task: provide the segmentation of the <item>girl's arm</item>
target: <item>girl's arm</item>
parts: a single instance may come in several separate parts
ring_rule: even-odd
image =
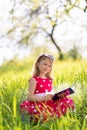
[[[31,80],[30,78],[29,84],[29,88],[27,96],[27,98],[29,101],[38,102],[42,101],[49,100],[53,97],[52,96],[51,94],[45,95],[47,96],[40,97],[34,94],[34,92],[36,88],[36,81],[33,77]]]
[[[45,100],[45,98],[43,97],[38,97],[38,96],[34,94],[34,92],[36,88],[36,81],[33,77],[32,79],[30,79],[29,83],[29,87],[28,91],[27,98],[29,101],[37,102]]]

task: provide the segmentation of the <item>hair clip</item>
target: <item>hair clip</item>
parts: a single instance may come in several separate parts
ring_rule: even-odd
[[[54,61],[54,57],[52,55],[46,54],[42,54],[40,57],[44,56],[47,57],[53,61]]]

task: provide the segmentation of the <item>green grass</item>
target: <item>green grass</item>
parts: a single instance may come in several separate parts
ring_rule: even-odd
[[[47,122],[42,123],[38,122],[37,124],[31,123],[30,123],[29,118],[28,116],[28,121],[26,118],[26,122],[21,122],[21,119],[19,106],[22,101],[26,99],[26,95],[28,86],[28,80],[31,76],[32,60],[29,60],[29,61],[21,63],[19,62],[18,64],[17,62],[13,63],[5,64],[1,67],[0,68],[0,130],[46,130],[87,130],[87,62],[85,61],[62,61],[64,62],[55,61],[54,66],[53,72],[54,78],[54,87],[55,91],[57,91],[61,90],[66,87],[68,87],[73,84],[75,84],[75,89],[76,93],[70,96],[73,98],[73,99],[75,103],[75,108],[74,112],[66,113],[68,114],[61,118],[48,119],[50,120]]]

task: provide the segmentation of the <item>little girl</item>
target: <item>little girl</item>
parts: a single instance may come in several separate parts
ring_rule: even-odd
[[[57,116],[55,117],[60,117],[66,113],[69,108],[73,109],[74,107],[74,103],[72,99],[65,97],[62,98],[58,100],[54,101],[52,100],[53,94],[53,88],[52,84],[53,80],[51,77],[51,74],[53,63],[54,58],[50,55],[46,54],[43,54],[39,56],[35,63],[34,73],[30,80],[29,81],[29,87],[27,96],[27,100],[22,102],[20,105],[21,111],[22,112],[24,112],[30,115],[36,119],[36,120],[40,119],[41,120],[46,120],[49,118],[47,117],[52,117]]]

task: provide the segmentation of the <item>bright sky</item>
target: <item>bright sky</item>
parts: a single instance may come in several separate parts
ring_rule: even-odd
[[[7,17],[9,16],[8,12],[11,7],[10,3],[8,2],[11,0],[0,0],[0,36],[2,36],[7,28],[8,28],[9,24],[10,23],[6,21],[8,21]],[[8,59],[10,59],[12,54],[11,55],[11,50],[10,52],[6,45],[6,43],[10,42],[6,39],[0,39],[0,65],[3,61],[3,58],[8,57]]]
[[[68,50],[70,46],[70,44],[69,40],[73,40],[75,39],[79,40],[79,44],[81,45],[82,43],[83,50],[82,50],[84,57],[87,57],[87,30],[84,31],[86,32],[81,32],[83,31],[80,26],[79,28],[78,22],[80,24],[82,23],[87,26],[87,13],[82,12],[78,12],[78,10],[73,10],[75,11],[71,12],[73,17],[74,17],[75,20],[76,18],[77,24],[76,22],[74,26],[71,26],[73,25],[69,22],[62,24],[62,26],[58,26],[57,30],[56,28],[55,38],[57,38],[59,43],[61,43],[60,46],[64,48],[62,49],[67,49],[67,46],[64,45],[66,40],[68,40],[67,44],[68,46]],[[11,25],[11,24],[8,17],[9,15],[9,9],[10,11],[12,7],[11,0],[0,0],[0,36],[2,36],[6,31],[7,30],[8,30]],[[17,47],[16,47],[11,45],[15,43],[10,44],[9,40],[7,39],[2,38],[1,40],[0,38],[0,64],[2,63],[4,59],[11,59],[14,55],[18,53],[18,51]],[[24,54],[23,52],[22,54],[23,50],[21,50],[19,51],[20,57],[27,55],[28,55],[29,51],[27,49]],[[40,40],[41,35],[39,38],[37,37],[39,40],[35,39],[36,44],[37,43],[41,41]],[[82,39],[80,39],[81,37],[80,38],[80,33],[82,33]],[[64,35],[64,32],[65,34],[67,29],[67,35]],[[77,18],[78,15],[78,20]],[[85,52],[84,50],[85,47]],[[8,47],[9,45],[9,49]]]
[[[26,50],[26,51],[22,49],[19,51],[17,50],[20,49],[16,47],[18,46],[13,46],[14,43],[11,43],[11,45],[9,40],[5,38],[1,38],[0,41],[0,64],[4,63],[3,62],[3,60],[8,60],[6,59],[10,60],[14,55],[19,54],[19,57],[22,58],[23,56],[27,56],[29,54],[29,50]],[[0,0],[0,36],[4,35],[7,29],[8,30],[9,29],[11,25],[10,21],[8,17],[9,17],[9,10],[11,10],[12,6],[11,2],[10,4],[11,0]]]

